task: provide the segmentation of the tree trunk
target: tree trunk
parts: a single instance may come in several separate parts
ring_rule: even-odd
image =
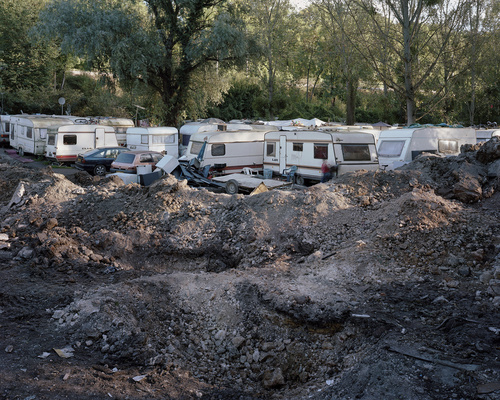
[[[357,83],[357,79],[348,79],[346,87],[346,125],[354,125],[355,121],[355,111],[356,101]]]

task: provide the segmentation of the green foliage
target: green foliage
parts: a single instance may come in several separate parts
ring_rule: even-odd
[[[227,60],[234,62],[246,54],[246,42],[243,27],[238,18],[231,14],[231,8],[223,8],[224,2],[216,0],[178,0],[174,2],[159,0],[140,1],[136,0],[117,1],[113,0],[54,0],[41,15],[42,22],[38,31],[46,37],[56,35],[61,41],[61,47],[64,52],[85,56],[92,66],[104,71],[110,70],[122,81],[139,80],[150,86],[161,98],[163,105],[155,108],[155,112],[164,114],[161,120],[170,125],[176,125],[191,105],[203,106],[212,96],[203,99],[197,98],[193,101],[189,96],[201,88],[196,76],[202,70],[207,73],[207,66]],[[210,88],[210,79],[203,81],[203,90]],[[210,72],[217,73],[213,67]]]
[[[254,107],[254,104],[258,98],[262,96],[262,90],[258,85],[240,81],[236,81],[224,96],[222,102],[209,108],[206,116],[212,116],[227,121],[234,119],[253,119],[257,117]]]

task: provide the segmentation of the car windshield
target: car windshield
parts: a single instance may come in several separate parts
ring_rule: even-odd
[[[134,162],[135,158],[135,154],[127,153],[123,153],[119,154],[115,161],[118,163],[122,163],[131,164]]]

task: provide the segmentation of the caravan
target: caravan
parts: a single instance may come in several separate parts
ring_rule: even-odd
[[[117,140],[119,146],[126,146],[127,137],[126,139],[127,130],[135,126],[134,121],[128,118],[112,117],[89,117],[89,123],[94,124],[106,126],[110,126],[114,128]]]
[[[0,146],[6,147],[5,146],[10,146],[9,136],[10,138],[11,126],[11,122],[10,124],[11,116],[9,115],[0,115]]]
[[[369,170],[375,170],[379,168],[374,137],[371,133],[345,132],[301,131],[274,131],[265,133],[264,176],[269,169],[273,174],[281,176],[287,170],[292,167],[296,167],[295,178],[297,183],[304,184],[306,180],[317,182],[321,180],[321,164],[326,158],[328,165],[335,166],[338,174],[342,174],[362,169]]]
[[[200,133],[191,135],[186,154],[180,159],[189,160],[197,159],[200,163],[199,167],[202,168],[210,165],[213,171],[220,174],[226,174],[242,172],[244,168],[250,168],[256,171],[262,171],[263,156],[264,150],[264,139],[265,131],[243,130],[245,131],[226,131],[224,132],[216,131]]]
[[[500,129],[479,129],[481,130],[476,130],[476,142],[479,143],[485,142],[489,140],[493,137],[500,137]]]
[[[381,131],[378,142],[377,149],[381,167],[389,170],[394,169],[410,162],[423,152],[429,153],[438,154],[445,156],[452,155],[458,155],[460,152],[460,147],[465,144],[476,144],[476,134],[474,128],[461,128],[443,127],[425,126],[423,127]]]
[[[10,116],[10,134],[9,143],[12,148],[16,149],[19,154],[23,155],[26,153],[36,155],[45,155],[48,128],[52,126],[72,125],[76,122],[62,116],[34,115],[22,114],[24,115],[14,115]]]
[[[126,144],[129,149],[134,150],[146,150],[155,151],[178,158],[179,154],[178,137],[178,130],[174,127],[135,127],[127,129],[126,138]]]
[[[89,150],[99,147],[114,147],[118,146],[115,133],[114,128],[110,126],[92,125],[65,125],[61,126],[53,126],[48,129],[48,135],[45,155],[47,159],[61,163],[76,161],[78,154],[83,153]]]

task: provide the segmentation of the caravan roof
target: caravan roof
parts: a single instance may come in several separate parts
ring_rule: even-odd
[[[295,140],[303,142],[324,141],[337,143],[342,143],[342,142],[351,144],[354,143],[375,143],[375,138],[371,133],[357,132],[335,132],[313,131],[273,131],[265,134],[265,140],[279,140],[281,136],[286,136],[290,140]]]
[[[127,129],[127,134],[146,134],[157,135],[174,134],[178,133],[178,132],[177,128],[173,127],[131,127]]]
[[[207,132],[191,135],[191,141],[199,142],[218,143],[244,142],[259,141],[263,141],[266,133],[265,131],[218,131],[214,132]]]

